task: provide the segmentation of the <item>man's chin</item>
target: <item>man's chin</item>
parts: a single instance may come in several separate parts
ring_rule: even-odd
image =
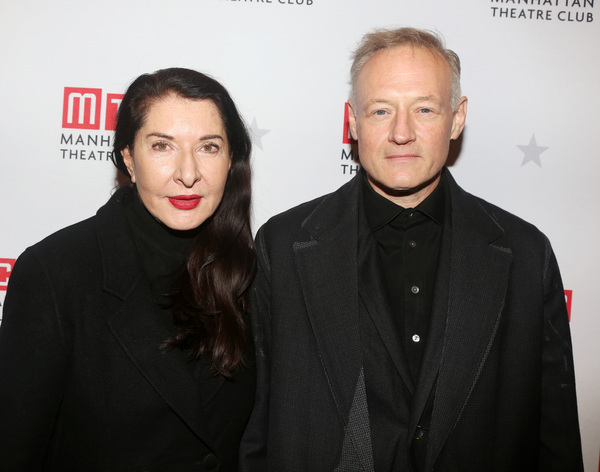
[[[409,197],[412,195],[420,193],[429,187],[433,190],[439,181],[441,173],[441,172],[426,180],[414,179],[408,179],[400,181],[385,181],[373,179],[371,176],[368,176],[368,180],[373,187],[378,193],[382,193],[396,198]]]

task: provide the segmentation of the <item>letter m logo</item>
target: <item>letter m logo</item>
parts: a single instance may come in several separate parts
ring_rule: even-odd
[[[16,259],[10,259],[0,258],[0,291],[5,291],[8,284],[8,280]]]
[[[62,128],[69,128],[99,130],[100,128],[101,105],[102,90],[93,88],[83,88],[65,87],[64,92],[63,113]]]

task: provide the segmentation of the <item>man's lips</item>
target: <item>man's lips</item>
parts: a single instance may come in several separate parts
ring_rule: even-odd
[[[191,210],[195,208],[199,205],[201,198],[199,195],[180,195],[176,196],[168,197],[168,199],[173,206],[178,209],[185,210]]]
[[[419,156],[415,154],[393,154],[386,156],[386,159],[393,160],[411,160],[419,158]]]

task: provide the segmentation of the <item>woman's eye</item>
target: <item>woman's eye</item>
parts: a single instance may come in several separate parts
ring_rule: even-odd
[[[216,145],[211,143],[207,143],[202,146],[201,149],[204,152],[216,152],[220,149]]]
[[[158,142],[153,144],[153,148],[159,151],[166,151],[168,148],[168,144],[164,142]]]

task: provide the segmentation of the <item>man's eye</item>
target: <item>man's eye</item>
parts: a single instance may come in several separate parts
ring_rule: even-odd
[[[375,113],[377,115],[385,115],[387,112],[384,110],[376,110]]]
[[[426,113],[424,114],[431,113],[432,110],[427,108],[424,108],[419,110],[421,114],[422,113]]]

